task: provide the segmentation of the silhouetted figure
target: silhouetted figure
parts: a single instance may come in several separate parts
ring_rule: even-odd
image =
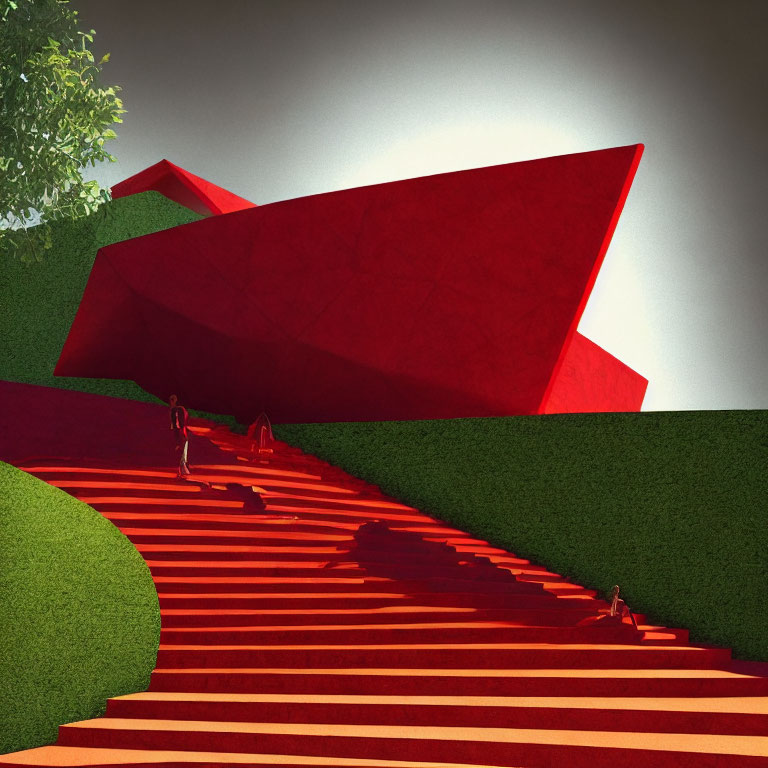
[[[637,624],[634,616],[625,601],[619,597],[619,593],[620,589],[618,585],[614,585],[612,592],[612,596],[609,616],[618,618],[622,623],[625,617],[629,617],[635,629],[637,629]]]
[[[178,477],[183,477],[190,474],[189,466],[187,462],[188,452],[188,444],[189,440],[187,427],[188,413],[185,407],[179,404],[176,394],[170,396],[169,400],[170,410],[170,427],[174,434],[176,445],[176,450],[180,455],[178,471]]]
[[[273,453],[272,445],[274,438],[272,433],[271,424],[266,414],[263,411],[250,426],[247,432],[247,436],[251,441],[251,451],[261,453]]]

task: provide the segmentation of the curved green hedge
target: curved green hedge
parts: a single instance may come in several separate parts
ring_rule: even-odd
[[[731,647],[738,658],[768,660],[766,609],[768,590],[768,410],[555,415],[506,418],[398,422],[279,425],[274,428],[276,436],[376,484],[395,497],[606,594],[617,582],[631,607],[662,625],[690,628],[692,640]]]
[[[54,742],[59,724],[101,715],[108,697],[146,689],[156,661],[160,628],[159,601],[148,567],[131,542],[118,529],[89,506],[26,473],[0,462],[0,625],[3,631],[0,646],[0,754]]]

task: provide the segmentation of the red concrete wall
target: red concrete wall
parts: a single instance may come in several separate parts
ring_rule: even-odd
[[[619,412],[640,411],[648,384],[647,380],[593,342],[576,332],[570,344],[547,400],[542,403],[541,413]]]
[[[193,408],[233,414],[246,423],[264,409],[276,422],[412,419],[537,413],[549,392],[597,274],[640,157],[642,145],[610,149],[439,175],[300,198],[248,209],[109,246],[100,251],[55,373],[63,375],[132,379],[164,400],[174,390]]]

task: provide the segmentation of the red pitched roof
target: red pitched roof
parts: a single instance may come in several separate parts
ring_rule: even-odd
[[[112,187],[112,197],[117,198],[152,190],[157,191],[172,200],[204,216],[216,215],[256,207],[255,204],[185,170],[164,159],[159,162],[119,183]]]

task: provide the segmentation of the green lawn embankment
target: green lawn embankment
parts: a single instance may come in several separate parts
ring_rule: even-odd
[[[53,246],[42,254],[42,262],[28,263],[3,257],[0,272],[0,380],[34,384],[156,403],[160,401],[131,381],[69,377],[54,377],[53,372],[82,298],[98,249],[110,244],[200,220],[201,216],[154,191],[150,191],[114,200],[104,205],[95,214],[72,221],[62,220],[50,224]],[[192,415],[214,419],[239,429],[232,416],[189,410]]]
[[[606,594],[616,582],[631,607],[663,625],[689,627],[692,640],[731,647],[738,658],[768,660],[768,411],[711,411],[695,412],[559,415],[401,422],[276,425],[276,436],[378,485],[388,494]]]
[[[26,263],[4,257],[0,274],[0,295],[4,307],[0,316],[0,379],[82,391],[150,402],[158,401],[133,382],[104,379],[53,377],[53,371],[80,303],[98,249],[109,244],[198,220],[202,217],[158,193],[152,191],[110,201],[95,214],[72,221],[62,220],[50,224],[53,246],[42,254],[42,262]]]
[[[26,473],[0,462],[0,620],[3,638],[0,647],[0,754],[54,742],[61,723],[91,718],[103,713],[107,697],[146,690],[156,660],[160,628],[158,597],[148,567],[131,542],[118,529],[89,506]]]

